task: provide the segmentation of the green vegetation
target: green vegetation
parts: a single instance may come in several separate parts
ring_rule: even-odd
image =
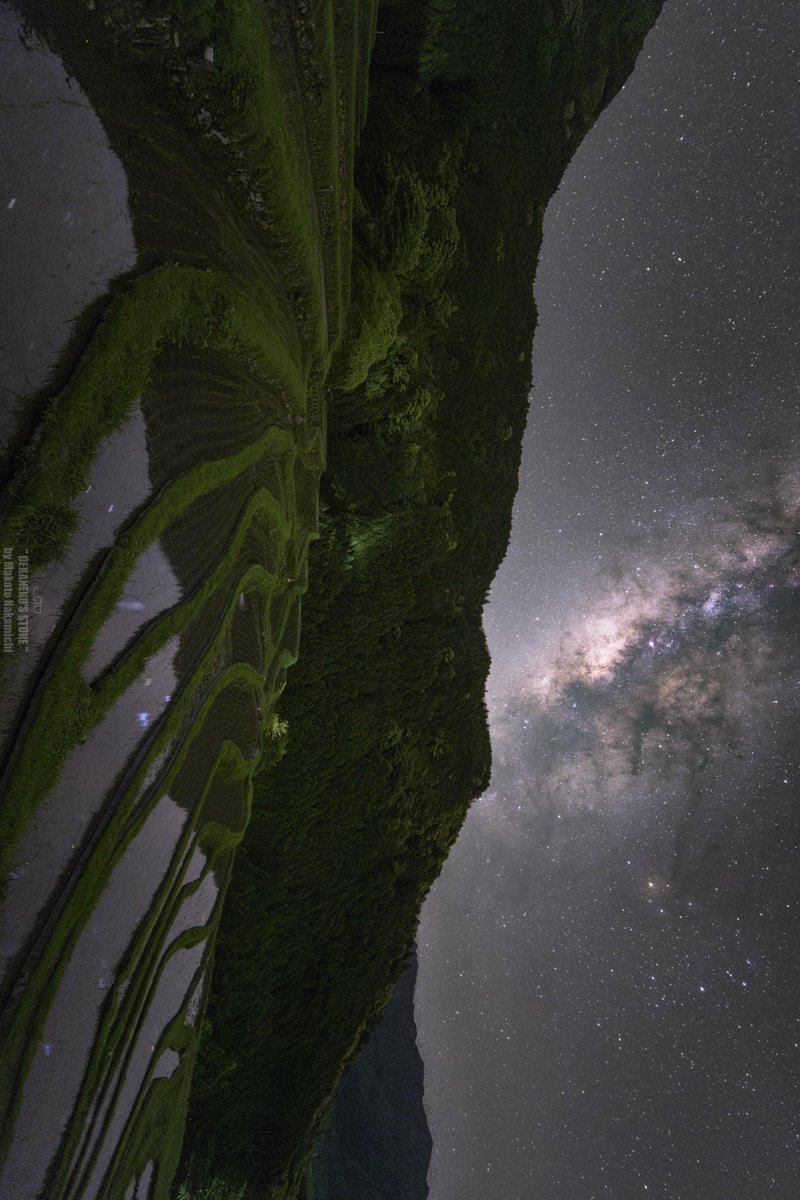
[[[369,116],[359,152],[354,218],[353,299],[341,347],[332,365],[327,472],[322,479],[320,540],[312,547],[300,662],[279,707],[289,731],[285,755],[255,779],[252,818],[237,858],[220,930],[209,1010],[210,1032],[200,1048],[183,1166],[190,1189],[212,1179],[253,1197],[289,1200],[307,1187],[307,1162],[341,1071],[377,1020],[414,934],[419,907],[459,830],[469,802],[488,782],[489,750],[483,694],[488,658],[481,626],[482,604],[506,545],[528,399],[534,308],[532,289],[544,208],[575,146],[628,73],[659,4],[654,2],[505,5],[401,2],[382,4],[371,72]]]
[[[383,361],[396,339],[402,314],[398,285],[396,279],[382,272],[372,263],[361,264],[354,281],[354,297],[348,317],[348,325],[344,341],[335,358],[328,380],[331,387],[347,392],[352,391],[367,379],[370,369],[377,363]]]
[[[4,544],[27,546],[32,571],[70,553],[78,500],[105,439],[140,404],[147,435],[152,494],[125,522],[112,545],[85,563],[51,643],[36,662],[24,709],[13,728],[3,731],[0,856],[6,881],[31,818],[50,794],[66,760],[77,753],[92,780],[91,733],[112,715],[158,654],[170,654],[177,680],[164,713],[132,748],[81,837],[5,977],[0,996],[0,1156],[10,1148],[51,1008],[118,869],[136,850],[151,815],[176,804],[186,817],[167,871],[116,968],[116,984],[99,1007],[99,1025],[45,1190],[69,1200],[94,1192],[93,1172],[104,1172],[103,1195],[116,1200],[152,1162],[155,1197],[167,1197],[179,1155],[201,1022],[190,1017],[191,993],[207,986],[216,929],[234,852],[250,817],[253,773],[263,746],[265,762],[279,760],[287,734],[274,708],[298,651],[301,597],[307,585],[307,555],[318,526],[318,483],[325,452],[323,387],[349,298],[353,161],[375,14],[370,0],[342,14],[331,2],[269,13],[254,0],[176,6],[103,0],[90,7],[30,0],[25,15],[48,39],[96,108],[127,173],[139,264],[78,329],[49,390],[29,399],[29,437],[11,450],[0,514]],[[180,600],[142,623],[94,678],[87,671],[88,658],[142,558],[158,544],[180,586]],[[179,955],[193,947],[198,969],[177,1013],[171,1016],[135,1096],[125,1098],[125,1080],[159,983]],[[213,878],[220,897],[209,918],[174,937],[173,928],[204,880]],[[153,1075],[156,1058],[169,1048],[180,1061],[168,1079]],[[185,884],[187,863],[205,862],[199,879]],[[208,41],[215,46],[213,70],[201,64]]]
[[[165,344],[213,347],[239,359],[257,353],[273,386],[298,394],[297,366],[287,357],[285,347],[273,338],[267,315],[237,295],[225,279],[214,274],[171,265],[135,279],[108,308],[68,384],[46,412],[41,437],[24,448],[9,491],[13,499],[0,530],[4,545],[26,545],[33,571],[65,551],[76,523],[72,501],[86,486],[90,469],[102,440],[123,422],[146,384],[157,352]]]
[[[118,1200],[152,1161],[155,1200],[170,1195],[189,1103],[190,1125],[174,1190],[178,1200],[290,1199],[308,1193],[308,1158],[339,1076],[379,1017],[412,940],[420,906],[489,771],[482,605],[507,541],[527,404],[534,311],[532,287],[544,207],[577,143],[627,75],[658,0],[535,0],[527,6],[486,0],[367,1],[187,0],[100,0],[91,8],[63,0],[28,0],[26,14],[50,39],[98,111],[127,173],[140,263],[66,353],[56,387],[30,401],[37,432],[13,454],[1,516],[4,545],[26,543],[34,569],[69,551],[77,500],[104,438],[140,403],[147,430],[152,494],[84,571],[30,689],[28,710],[5,743],[0,839],[3,874],[66,761],[173,641],[176,684],[168,709],[124,764],[3,984],[1,1028],[0,1153],[9,1146],[48,1011],[113,874],[166,797],[187,815],[167,871],[123,955],[47,1185],[48,1196],[75,1200],[87,1195],[106,1133],[123,1117],[120,1065],[129,1063],[156,987],[176,955],[199,946],[192,986],[157,1043],[181,1057],[169,1079],[145,1075],[106,1167],[103,1195]],[[141,556],[158,541],[181,587],[181,600],[138,628],[95,679],[85,664]],[[176,918],[211,873],[220,893],[211,916],[173,938]],[[210,990],[207,1019],[195,1020],[189,996]],[[297,659],[303,595],[302,660],[284,694],[286,668]],[[186,881],[193,854],[203,856],[202,876]]]
[[[189,1189],[185,1184],[181,1184],[175,1194],[175,1200],[244,1200],[244,1186],[233,1192],[223,1181],[217,1180],[201,1186],[200,1190]]]

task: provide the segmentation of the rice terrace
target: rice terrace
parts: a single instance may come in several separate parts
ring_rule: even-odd
[[[545,205],[575,147],[627,76],[659,5],[653,1],[474,0],[18,0],[2,4],[4,217],[14,251],[4,314],[0,540],[9,595],[0,678],[0,1196],[9,1200],[224,1200],[315,1196],[311,1158],[340,1075],[376,1024],[409,952],[421,904],[489,771],[482,603],[507,542],[530,379],[534,275]]]

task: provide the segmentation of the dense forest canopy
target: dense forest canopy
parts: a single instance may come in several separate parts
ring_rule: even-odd
[[[251,827],[238,857],[221,931],[206,1043],[190,1119],[186,1158],[200,1172],[247,1184],[253,1195],[294,1195],[333,1085],[379,1016],[412,940],[421,904],[459,830],[469,803],[488,783],[490,755],[483,690],[489,663],[481,623],[482,604],[507,543],[530,381],[530,350],[535,319],[532,286],[546,203],[580,139],[626,78],[658,4],[381,4],[370,76],[369,111],[357,154],[352,293],[347,325],[329,376],[327,470],[322,479],[320,541],[312,548],[299,663],[279,709],[287,728],[285,755],[257,778]]]

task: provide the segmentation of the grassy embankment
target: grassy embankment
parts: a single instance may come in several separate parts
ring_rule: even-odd
[[[385,3],[380,10],[367,124],[360,149],[354,231],[354,297],[347,330],[330,378],[328,468],[322,482],[321,538],[312,550],[301,659],[279,709],[288,726],[288,753],[255,781],[252,819],[237,861],[221,925],[206,1033],[192,1100],[184,1169],[197,1184],[281,1200],[302,1192],[308,1156],[339,1074],[379,1015],[413,935],[420,906],[461,826],[469,801],[487,784],[490,756],[482,689],[489,664],[480,621],[483,602],[507,541],[528,400],[534,310],[532,287],[545,207],[575,147],[629,73],[658,2],[497,4],[435,0],[430,4]]]
[[[106,1002],[83,1085],[47,1186],[49,1196],[81,1197],[97,1155],[94,1135],[112,1122],[120,1091],[112,1070],[128,1055],[156,984],[173,954],[200,938],[211,949],[220,903],[207,924],[164,946],[179,905],[200,885],[183,883],[192,849],[201,846],[224,896],[233,849],[248,822],[254,764],[277,733],[273,706],[297,652],[300,597],[306,587],[308,546],[315,535],[318,479],[324,462],[323,384],[349,298],[353,155],[365,103],[365,68],[374,28],[374,4],[266,8],[255,0],[223,0],[213,5],[125,5],[99,0],[93,12],[67,2],[24,5],[28,18],[49,39],[96,108],[127,173],[140,266],[118,286],[83,343],[69,346],[53,387],[31,406],[40,428],[14,458],[0,513],[3,543],[28,548],[32,571],[69,549],[76,504],[104,438],[122,423],[139,396],[147,428],[152,496],[126,523],[114,545],[87,566],[33,681],[25,713],[7,741],[0,836],[6,868],[28,819],[51,788],[67,756],[103,718],[158,650],[179,634],[178,692],[117,781],[9,973],[3,996],[0,1152],[9,1144],[27,1073],[47,1012],[76,945],[113,871],[166,791],[188,812],[186,826],[162,886],[116,973],[120,986]],[[181,1052],[181,1064],[171,1079],[145,1080],[106,1177],[104,1196],[117,1197],[148,1160],[156,1159],[156,1197],[166,1196],[179,1147],[196,1039],[183,1007],[160,1042]],[[142,553],[159,540],[183,589],[182,600],[142,627],[95,680],[85,679],[84,662]],[[207,43],[215,44],[215,69],[199,66]]]

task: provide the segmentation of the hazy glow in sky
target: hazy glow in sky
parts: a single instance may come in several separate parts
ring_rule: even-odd
[[[800,1166],[800,954],[800,775],[799,500],[800,355],[797,331],[800,225],[800,11],[786,0],[670,0],[632,79],[583,144],[550,208],[536,289],[541,318],[534,348],[534,388],[511,545],[485,616],[494,663],[488,695],[495,747],[493,787],[475,806],[422,915],[417,1011],[434,1143],[431,1200],[763,1200],[796,1200]]]

